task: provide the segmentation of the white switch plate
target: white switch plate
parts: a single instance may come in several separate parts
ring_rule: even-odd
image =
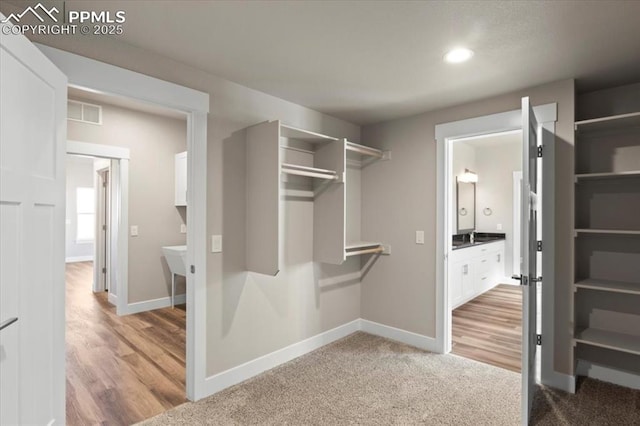
[[[500,231],[504,228],[503,227],[502,224],[497,224],[497,230]]]
[[[420,230],[418,230],[417,232],[416,230],[415,240],[416,244],[424,244],[424,231]]]
[[[134,225],[130,227],[130,235],[133,237],[138,236],[138,226]]]
[[[182,234],[186,234],[187,230],[186,224],[181,224],[180,227],[180,233]]]
[[[211,252],[214,253],[218,253],[222,252],[222,235],[212,235],[211,238]]]

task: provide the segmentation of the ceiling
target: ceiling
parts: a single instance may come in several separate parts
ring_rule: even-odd
[[[269,94],[360,124],[371,123],[459,104],[565,78],[577,78],[579,90],[591,90],[640,80],[640,1],[332,1],[89,1],[66,1],[66,9],[127,11],[124,32],[118,39]],[[475,57],[466,64],[446,65],[442,59],[447,50],[459,44],[474,49]]]

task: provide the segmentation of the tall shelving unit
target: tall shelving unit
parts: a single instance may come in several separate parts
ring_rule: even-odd
[[[251,126],[246,130],[247,152],[247,270],[275,276],[281,268],[280,259],[282,216],[281,194],[283,186],[313,193],[314,224],[313,237],[314,261],[341,265],[349,256],[389,253],[389,248],[380,242],[362,241],[360,227],[360,168],[372,162],[389,158],[390,154],[340,138],[321,134],[289,126],[278,121],[270,121]]]
[[[575,146],[574,305],[574,357],[577,373],[581,374],[581,363],[637,377],[640,384],[640,111],[580,121],[575,122],[576,142]]]

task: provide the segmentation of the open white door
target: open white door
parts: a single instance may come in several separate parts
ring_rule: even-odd
[[[0,395],[0,425],[45,425],[65,423],[64,263],[64,206],[67,78],[24,36],[0,33],[0,236]]]
[[[523,291],[522,327],[523,331],[522,344],[522,423],[528,426],[535,389],[536,365],[536,297],[537,267],[537,213],[536,209],[537,197],[537,178],[538,126],[536,118],[528,97],[524,97],[522,102],[523,159],[521,210],[521,274],[520,278]]]

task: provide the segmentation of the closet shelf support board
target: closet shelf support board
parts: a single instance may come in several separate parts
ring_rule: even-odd
[[[331,180],[338,180],[337,174],[335,171],[291,164],[284,163],[280,166],[283,173],[324,179]]]
[[[640,336],[636,336],[628,334],[620,333],[592,328],[587,328],[576,333],[575,342],[604,348],[637,355],[640,355]]]
[[[610,234],[631,235],[640,235],[640,230],[622,230],[602,229],[575,229],[575,233],[598,234]]]
[[[640,127],[640,112],[634,112],[632,113],[610,116],[599,118],[579,121],[575,122],[575,130],[579,132],[609,130],[613,129],[617,130],[629,127]]]
[[[632,283],[608,280],[594,279],[583,279],[574,284],[576,290],[579,289],[583,289],[603,291],[636,295],[640,295],[640,282]]]
[[[576,182],[580,180],[588,180],[605,179],[612,179],[627,178],[640,177],[640,169],[635,171],[612,172],[596,173],[590,173],[576,174],[575,176]]]
[[[373,148],[365,146],[351,142],[346,142],[346,147],[345,145],[346,150],[373,157],[380,159],[385,159],[385,154],[383,151]]]

